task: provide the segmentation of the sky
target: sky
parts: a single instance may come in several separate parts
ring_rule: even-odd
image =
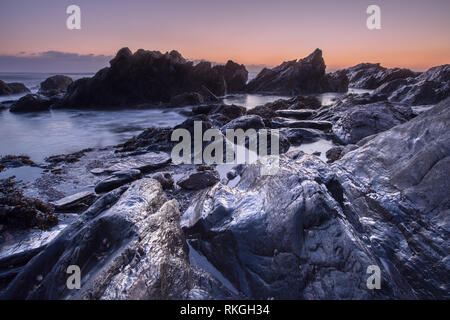
[[[248,65],[277,65],[284,61],[302,58],[317,48],[322,48],[328,71],[354,65],[361,62],[378,62],[387,67],[405,67],[417,70],[424,70],[433,66],[450,63],[450,0],[265,0],[57,0],[0,0],[0,72],[19,71],[42,71],[81,72],[94,71],[104,66],[119,49],[126,46],[134,51],[140,48],[165,52],[175,49],[188,59],[203,59],[221,63],[230,59]],[[73,3],[81,8],[81,30],[68,30],[66,26],[66,8]],[[371,3],[381,7],[381,30],[369,30],[366,26],[367,15],[366,10]]]

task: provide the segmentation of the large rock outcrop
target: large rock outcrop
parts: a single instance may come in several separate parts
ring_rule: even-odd
[[[362,146],[348,153],[331,167],[315,157],[296,152],[281,156],[278,174],[261,177],[261,164],[247,165],[241,172],[240,180],[235,187],[219,184],[201,194],[183,215],[182,225],[192,238],[191,245],[205,255],[213,265],[227,277],[234,286],[248,297],[259,299],[273,298],[278,299],[425,299],[435,298],[448,299],[450,295],[449,230],[449,191],[450,155],[448,125],[450,118],[449,100],[410,121],[367,139]],[[378,266],[381,271],[381,288],[376,290],[367,289],[368,266]]]
[[[70,86],[65,97],[57,107],[87,108],[92,107],[127,107],[145,104],[169,103],[173,98],[186,93],[196,93],[204,98],[198,101],[206,101],[214,96],[221,96],[229,92],[242,90],[247,80],[248,73],[244,65],[238,65],[230,61],[224,66],[213,66],[208,62],[201,62],[196,65],[186,60],[176,50],[164,54],[158,51],[147,51],[140,49],[133,54],[128,48],[122,48],[117,54],[115,58],[111,60],[110,66],[99,71],[94,77],[77,80]],[[174,101],[178,103],[179,97]]]
[[[327,75],[325,72],[326,66],[320,49],[317,49],[307,57],[302,59],[285,62],[278,66],[272,69],[265,68],[258,74],[256,78],[249,82],[247,86],[247,91],[251,93],[262,93],[286,95],[293,95],[317,93],[332,91],[346,92],[348,88],[348,80],[344,73],[338,73]]]
[[[127,191],[124,187],[107,194],[98,200],[78,219],[65,229],[22,269],[2,294],[0,298],[16,299],[187,299],[193,296],[199,298],[223,298],[235,297],[216,280],[206,273],[189,264],[189,251],[179,224],[180,215],[177,200],[168,201],[159,183],[152,179],[143,179],[132,184]],[[81,272],[81,290],[70,290],[66,284],[68,276],[66,269],[72,265],[80,266]]]

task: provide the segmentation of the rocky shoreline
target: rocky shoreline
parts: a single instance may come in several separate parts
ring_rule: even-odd
[[[43,164],[29,163],[26,157],[5,157],[0,160],[0,169],[34,165],[43,169],[42,176],[31,182],[2,181],[0,197],[0,299],[446,299],[450,298],[449,217],[450,133],[450,65],[440,66],[420,74],[404,69],[388,69],[372,64],[363,64],[327,75],[321,50],[316,50],[309,57],[264,70],[248,84],[246,68],[231,61],[222,67],[205,63],[193,65],[176,52],[165,53],[140,50],[133,54],[127,49],[121,49],[108,68],[101,70],[93,78],[74,81],[61,77],[49,79],[36,96],[27,95],[11,105],[10,112],[24,112],[69,107],[171,106],[190,105],[185,111],[187,119],[176,127],[150,128],[120,145],[49,157]],[[260,175],[262,163],[242,165],[173,165],[170,153],[175,144],[169,140],[173,129],[182,128],[193,132],[194,121],[200,121],[204,129],[279,129],[281,155],[279,172],[269,176]],[[12,224],[6,208],[13,192],[18,202],[38,199],[44,205],[25,206],[28,216],[42,217],[43,212],[59,219],[58,224],[23,226]],[[229,92],[251,92],[295,95],[252,109],[222,103],[220,97]],[[349,86],[375,90],[368,94],[344,94],[330,105],[322,106],[319,100],[309,94],[333,91],[346,92]],[[79,265],[83,273],[81,290],[69,290],[66,285],[68,265]],[[381,269],[382,285],[381,290],[368,290],[366,269],[374,264]],[[320,154],[305,154],[299,147],[325,141],[331,146]],[[427,111],[419,110],[425,104]]]

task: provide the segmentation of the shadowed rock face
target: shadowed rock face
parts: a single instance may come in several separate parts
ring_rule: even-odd
[[[348,88],[348,78],[342,73],[330,75],[325,74],[326,66],[320,49],[316,49],[314,52],[304,59],[290,61],[282,63],[281,65],[272,69],[263,69],[257,76],[257,77],[248,83],[246,90],[251,93],[265,93],[285,95],[292,95],[318,93],[329,91],[335,91],[346,92]]]
[[[188,92],[192,96],[197,93],[205,98],[210,98],[215,95],[221,96],[228,92],[238,91],[243,89],[247,80],[248,73],[244,66],[230,61],[224,66],[213,66],[208,62],[202,62],[194,66],[192,62],[187,61],[176,51],[164,54],[158,51],[147,51],[140,49],[133,54],[128,48],[122,48],[117,54],[115,58],[111,60],[109,68],[102,69],[92,78],[80,79],[70,86],[65,97],[58,107],[74,107],[78,108],[99,107],[115,107],[164,102],[168,103],[172,98]],[[174,102],[183,104],[185,99],[178,97]]]
[[[317,299],[448,298],[450,278],[448,258],[450,247],[447,240],[449,236],[449,163],[450,149],[448,143],[450,138],[447,128],[450,118],[449,100],[410,121],[361,142],[362,146],[345,154],[343,158],[330,166],[312,156],[296,153],[281,156],[280,171],[274,176],[261,176],[259,164],[245,166],[241,174],[241,179],[235,188],[220,184],[199,195],[184,214],[181,222],[187,233],[196,239],[193,243],[234,285],[248,297],[257,298]],[[367,290],[367,268],[370,264],[380,266],[382,279],[381,290]]]
[[[0,298],[18,299],[186,299],[191,295],[191,291],[201,291],[204,298],[213,297],[228,298],[233,296],[215,280],[205,273],[189,265],[188,249],[182,232],[179,225],[179,212],[177,200],[168,201],[159,183],[152,179],[144,179],[132,184],[127,191],[124,187],[105,195],[94,203],[78,220],[74,222],[52,241],[46,248],[30,261],[11,283]],[[69,265],[77,265],[82,269],[81,290],[69,290],[66,285],[67,275],[66,270]]]

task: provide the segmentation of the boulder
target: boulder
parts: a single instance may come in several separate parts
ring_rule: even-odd
[[[0,80],[0,96],[14,95],[16,94],[29,93],[30,91],[24,84],[20,83],[5,83],[4,81]]]
[[[31,112],[48,111],[50,107],[54,102],[54,100],[48,98],[40,95],[34,94],[29,94],[21,98],[10,107],[10,112],[17,113],[27,112]]]
[[[341,117],[335,123],[332,130],[342,143],[347,144],[354,144],[363,138],[389,129],[397,125],[405,122],[413,118],[413,113],[410,107],[400,106],[396,106],[390,103],[381,102],[371,104],[354,106],[343,112],[339,116]]]
[[[334,90],[338,90],[343,92],[347,92],[347,85],[348,81],[344,73],[327,76],[325,72],[326,66],[320,49],[317,49],[307,57],[302,59],[285,62],[278,66],[272,69],[265,68],[252,80],[247,84],[246,91],[252,93],[261,93],[285,95],[292,95],[318,93]]]
[[[56,75],[46,79],[45,81],[41,82],[40,86],[39,93],[45,96],[49,97],[53,96],[67,92],[68,88],[73,82],[72,78],[62,75]]]
[[[141,171],[136,169],[125,170],[116,172],[111,176],[104,180],[98,183],[95,187],[95,191],[97,194],[111,191],[123,185],[134,181],[141,177]]]
[[[260,129],[264,129],[265,125],[263,120],[260,116],[254,115],[246,115],[235,119],[231,121],[225,125],[221,128],[221,131],[225,134],[226,130],[229,129],[234,130],[238,129],[242,129],[245,131],[249,129],[254,129],[257,131]]]
[[[217,183],[220,179],[219,173],[214,170],[204,170],[206,171],[201,171],[188,175],[187,175],[180,179],[177,183],[181,188],[189,190],[200,190],[212,186]]]

